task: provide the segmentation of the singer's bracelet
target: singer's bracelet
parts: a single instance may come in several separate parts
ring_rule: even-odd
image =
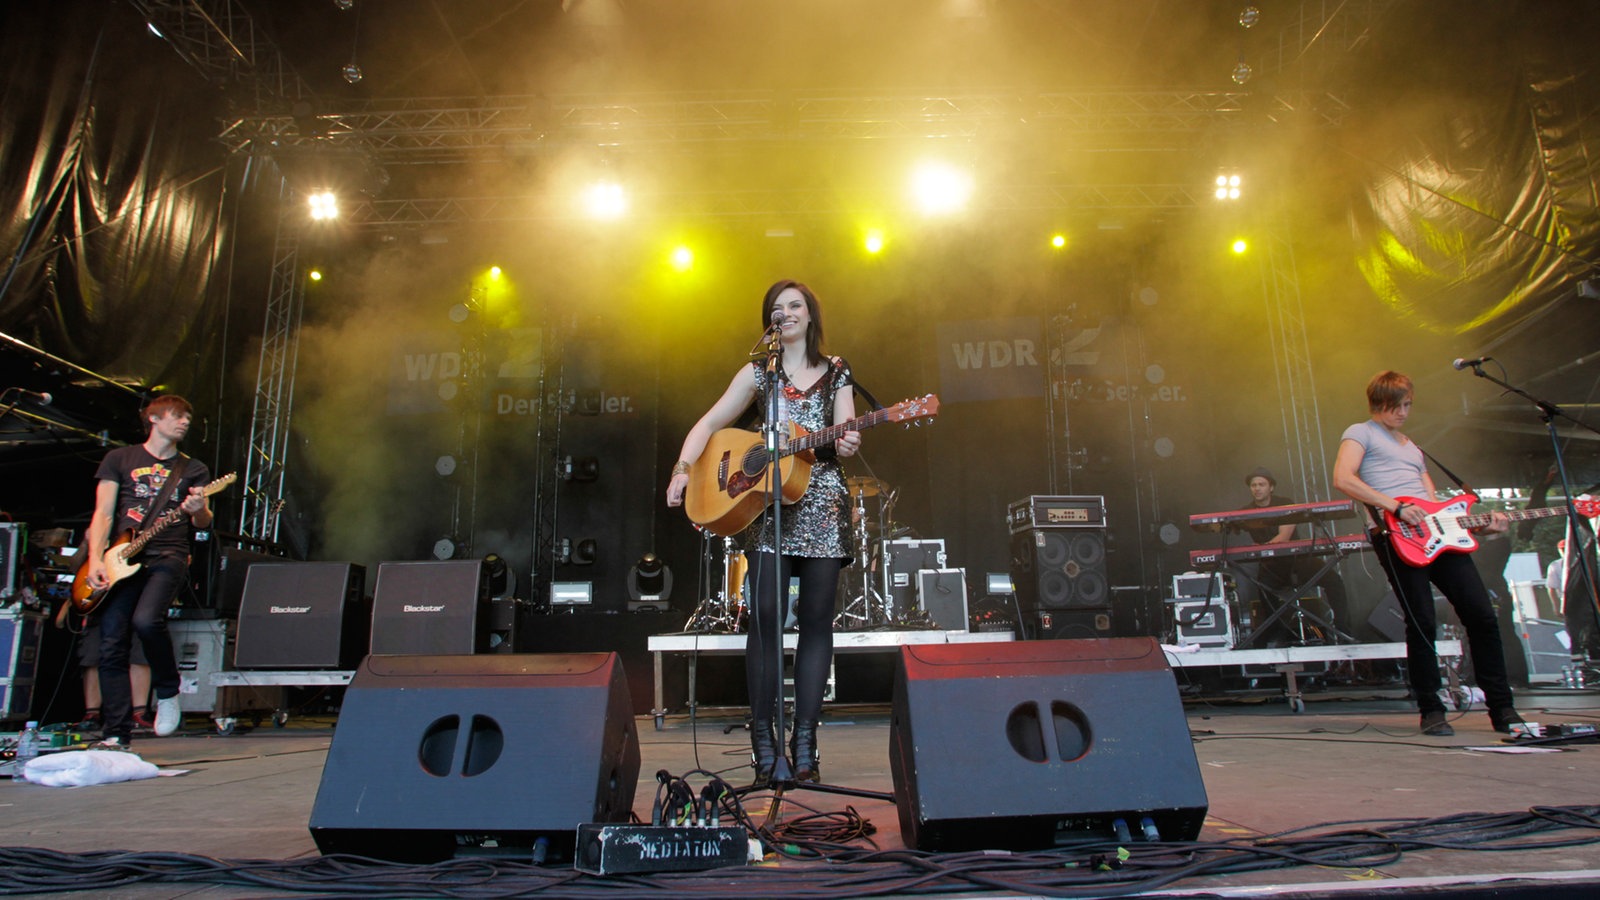
[[[681,475],[685,475],[689,474],[691,470],[691,464],[683,460],[678,460],[672,468],[672,476]]]
[[[1398,517],[1403,509],[1408,506],[1415,505],[1408,502],[1399,502],[1393,511],[1393,514]]]

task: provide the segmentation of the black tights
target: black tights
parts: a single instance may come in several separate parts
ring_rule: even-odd
[[[783,615],[779,613],[775,583],[784,585],[783,595],[787,598],[788,577],[798,576],[799,586],[796,615],[799,630],[795,658],[795,721],[818,722],[833,649],[832,625],[838,578],[844,559],[783,556],[783,570],[777,580],[773,578],[777,555],[765,552],[755,554],[751,574],[755,601],[750,612],[747,637],[746,672],[753,719],[763,721],[773,719],[778,698],[777,674],[770,665],[781,664],[779,641]]]

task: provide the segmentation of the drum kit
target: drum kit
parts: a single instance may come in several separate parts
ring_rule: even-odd
[[[841,575],[840,609],[834,620],[835,629],[857,631],[883,627],[928,625],[926,614],[917,609],[899,610],[874,585],[881,572],[883,542],[910,533],[911,529],[893,521],[891,515],[898,492],[885,482],[872,476],[849,476],[845,482],[851,501],[851,540],[854,566]],[[684,633],[744,633],[748,612],[748,564],[745,553],[737,548],[733,538],[721,538],[719,590],[699,603],[684,626]],[[701,535],[707,546],[704,558],[709,577],[712,560],[710,544],[717,538],[705,531]]]

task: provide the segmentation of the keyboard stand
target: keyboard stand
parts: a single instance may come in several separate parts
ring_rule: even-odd
[[[1307,620],[1320,627],[1333,643],[1357,643],[1356,639],[1338,628],[1330,621],[1304,608],[1299,595],[1311,590],[1349,554],[1339,547],[1331,534],[1316,535],[1316,526],[1312,526],[1314,536],[1326,538],[1331,551],[1328,559],[1316,573],[1302,583],[1279,589],[1269,588],[1237,564],[1228,559],[1224,562],[1233,568],[1234,573],[1250,581],[1265,600],[1274,607],[1272,612],[1251,630],[1249,635],[1241,634],[1236,648],[1248,650],[1258,636],[1265,635],[1271,625],[1291,614],[1295,616],[1295,625],[1303,643],[1305,639],[1305,625]]]

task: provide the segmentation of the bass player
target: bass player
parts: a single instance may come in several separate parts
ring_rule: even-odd
[[[1344,430],[1333,470],[1333,487],[1367,506],[1371,523],[1368,535],[1400,605],[1406,625],[1408,680],[1420,711],[1420,729],[1425,736],[1451,736],[1454,732],[1439,694],[1441,683],[1435,642],[1437,623],[1430,583],[1451,603],[1464,627],[1478,685],[1484,692],[1493,729],[1506,734],[1523,723],[1514,706],[1496,615],[1480,575],[1468,553],[1443,552],[1420,567],[1401,558],[1385,525],[1385,513],[1412,526],[1422,526],[1428,514],[1415,501],[1438,503],[1422,450],[1401,431],[1410,413],[1415,392],[1411,378],[1394,371],[1382,371],[1369,380],[1366,391],[1371,417]],[[1480,531],[1495,534],[1509,530],[1509,519],[1497,511]]]

